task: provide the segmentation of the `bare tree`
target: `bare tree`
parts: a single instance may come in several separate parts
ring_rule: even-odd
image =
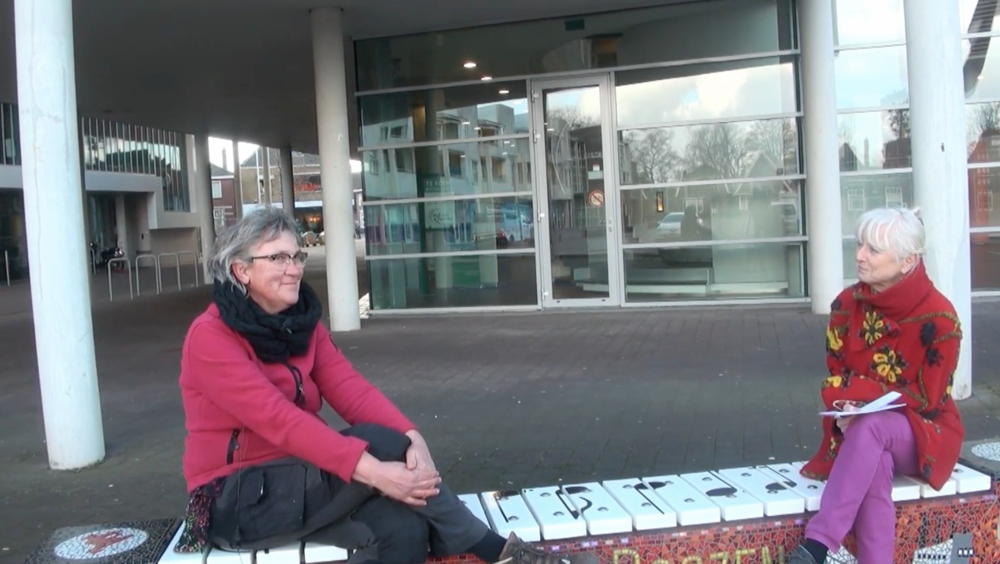
[[[586,115],[580,112],[579,108],[575,107],[562,107],[552,109],[547,112],[547,118],[550,123],[560,119],[570,130],[574,130],[599,125],[599,117],[592,115]]]
[[[754,123],[746,137],[746,148],[750,150],[759,151],[768,155],[780,166],[784,169],[791,168],[797,168],[797,150],[798,146],[797,133],[793,120],[762,120]]]
[[[693,168],[704,166],[710,167],[718,173],[721,178],[739,178],[743,174],[745,166],[744,158],[747,145],[746,137],[736,124],[729,123],[719,123],[699,127],[694,130],[687,148],[688,167]]]
[[[670,181],[681,159],[672,146],[673,132],[666,129],[655,129],[642,133],[633,131],[626,135],[625,142],[630,148],[632,160],[636,165],[639,178],[641,183],[660,183]]]
[[[973,117],[976,137],[985,132],[993,132],[1000,131],[1000,103],[995,102],[993,103],[981,104],[976,109]]]
[[[908,110],[902,109],[900,110],[890,110],[886,119],[891,130],[896,139],[910,138],[910,115]]]

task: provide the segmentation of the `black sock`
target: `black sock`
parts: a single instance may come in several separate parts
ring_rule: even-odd
[[[824,564],[829,550],[824,544],[812,539],[805,539],[805,540],[802,546],[807,550],[816,562],[818,564]]]
[[[506,543],[506,539],[492,531],[488,531],[486,535],[478,542],[467,550],[481,560],[491,564],[499,561],[499,557]]]

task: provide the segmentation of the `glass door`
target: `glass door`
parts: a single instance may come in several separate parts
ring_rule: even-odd
[[[533,134],[535,162],[545,166],[535,166],[539,245],[539,273],[542,307],[608,305],[618,305],[620,300],[617,231],[612,218],[617,218],[617,194],[613,161],[613,133],[608,75],[589,77],[532,81],[531,88]]]

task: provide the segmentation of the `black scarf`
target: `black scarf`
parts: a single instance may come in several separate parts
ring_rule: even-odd
[[[314,290],[303,280],[300,284],[299,301],[294,305],[279,314],[268,314],[238,288],[230,282],[214,284],[213,300],[220,312],[221,318],[227,326],[236,331],[250,343],[258,357],[265,363],[285,362],[289,357],[302,356],[308,349],[309,341],[322,314],[322,305]]]

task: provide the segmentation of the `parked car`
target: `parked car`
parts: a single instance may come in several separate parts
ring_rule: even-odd
[[[664,216],[657,225],[656,230],[656,236],[658,240],[667,240],[680,238],[681,232],[681,225],[684,215],[682,212],[671,212]]]

